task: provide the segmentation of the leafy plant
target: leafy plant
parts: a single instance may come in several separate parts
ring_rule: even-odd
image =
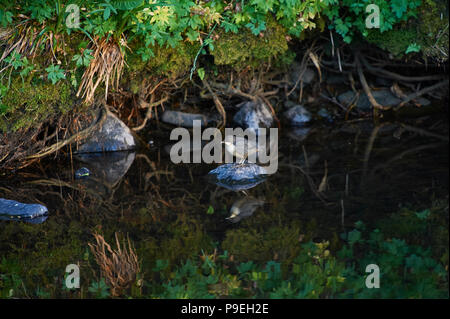
[[[48,74],[48,79],[53,83],[51,84],[55,84],[60,80],[65,78],[64,70],[58,65],[51,65],[45,69]]]
[[[79,66],[83,66],[87,67],[90,63],[90,62],[94,57],[90,54],[94,51],[90,49],[84,49],[82,53],[81,54],[77,54],[73,56],[72,61],[76,61],[76,65]]]
[[[412,52],[420,52],[421,48],[421,46],[416,43],[413,43],[409,45],[405,52],[405,54],[408,54]]]

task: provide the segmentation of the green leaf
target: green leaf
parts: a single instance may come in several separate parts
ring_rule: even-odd
[[[45,69],[46,70],[48,74],[48,79],[53,83],[51,84],[55,84],[60,80],[65,78],[64,70],[61,69],[59,65],[52,65]]]
[[[142,0],[117,0],[112,2],[113,7],[119,10],[130,10],[134,9],[139,6],[143,4],[145,2]]]
[[[416,212],[416,216],[420,219],[423,220],[428,218],[430,214],[430,210],[428,209],[425,210],[421,212]]]
[[[361,232],[355,229],[355,230],[352,231],[348,233],[348,241],[350,245],[352,245],[359,241],[361,238]]]
[[[198,71],[199,76],[203,81],[204,74],[204,70],[203,68],[199,68]],[[214,214],[214,208],[210,205],[208,208],[207,212],[206,213],[210,215]],[[201,71],[202,69],[202,73]]]
[[[408,54],[414,52],[420,52],[421,48],[421,46],[416,43],[413,43],[409,45],[405,52],[405,54]]]
[[[408,0],[391,0],[391,5],[392,11],[396,14],[397,18],[399,18],[407,11],[408,5]]]
[[[104,10],[103,15],[103,19],[106,20],[110,17],[111,9],[108,7],[107,6]]]
[[[104,299],[105,298],[109,297],[110,293],[109,292],[109,288],[106,284],[104,279],[102,277],[101,280],[98,282],[93,282],[89,288],[88,287],[88,291],[92,293],[98,298]]]

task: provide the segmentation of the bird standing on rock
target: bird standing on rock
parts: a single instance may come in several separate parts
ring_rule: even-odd
[[[228,135],[222,143],[225,144],[225,150],[230,154],[231,154],[241,161],[238,163],[242,165],[249,156],[258,152],[258,147],[256,142],[248,139],[242,136],[235,136],[235,141],[232,140],[233,136],[230,138],[228,138]],[[256,155],[255,158],[256,161]]]

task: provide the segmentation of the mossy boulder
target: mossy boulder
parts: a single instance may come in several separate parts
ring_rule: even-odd
[[[162,46],[156,45],[151,47],[154,56],[145,61],[144,62],[140,54],[135,53],[127,55],[127,63],[129,67],[127,71],[130,82],[131,89],[133,92],[137,90],[138,85],[142,80],[142,76],[161,76],[173,79],[183,75],[191,69],[196,55],[200,47],[199,44],[191,44],[188,42],[181,42],[174,48],[167,46]],[[131,44],[132,51],[139,46],[140,45],[136,43]]]
[[[261,64],[275,59],[285,61],[287,63],[292,62],[293,54],[288,49],[288,41],[286,37],[287,33],[284,28],[271,19],[268,19],[267,28],[260,35],[256,36],[249,30],[243,28],[237,33],[231,33],[219,32],[219,37],[214,43],[214,50],[210,52],[214,57],[214,63],[217,65],[224,65],[231,66],[238,71],[248,66],[252,67],[256,67]]]
[[[2,103],[5,107],[5,112],[0,118],[0,132],[14,132],[22,129],[35,128],[44,123],[52,118],[65,114],[75,106],[75,101],[71,86],[68,82],[62,81],[55,85],[45,80],[27,81],[23,81],[19,76],[11,81],[10,87],[6,92],[2,99]]]

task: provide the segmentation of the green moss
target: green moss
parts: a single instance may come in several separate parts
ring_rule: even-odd
[[[169,47],[161,47],[157,45],[151,48],[155,56],[146,61],[147,62],[142,61],[141,56],[137,54],[132,54],[127,57],[127,62],[129,66],[130,78],[138,81],[142,78],[141,76],[143,71],[153,75],[160,75],[171,78],[179,77],[190,70],[193,64],[194,59],[199,48],[199,45],[192,45],[186,42],[182,42],[175,48]]]
[[[418,34],[415,28],[405,29],[399,29],[391,30],[381,33],[377,30],[372,29],[368,31],[367,41],[374,44],[383,49],[390,52],[396,57],[400,57],[404,55],[409,45],[413,43],[417,43]]]
[[[447,60],[449,52],[449,28],[448,5],[448,1],[441,1],[425,0],[420,10],[420,18],[419,31],[421,38],[422,46],[422,50],[425,55],[441,60]]]
[[[214,56],[214,61],[216,65],[226,65],[231,66],[237,70],[244,68],[248,66],[255,67],[272,59],[282,59],[286,54],[287,63],[293,55],[288,50],[288,46],[286,36],[286,30],[271,19],[268,19],[267,28],[263,33],[263,36],[255,36],[247,29],[243,29],[238,33],[227,33],[223,32],[219,33],[219,39],[214,42],[215,49],[210,53]]]
[[[19,77],[12,80],[10,87],[1,101],[7,108],[6,114],[0,118],[0,131],[15,131],[38,126],[54,117],[64,114],[74,106],[73,96],[68,82],[59,82],[56,86],[46,81],[21,81],[23,80]]]
[[[419,10],[418,18],[414,21],[411,21],[408,25],[402,24],[391,30],[381,33],[377,29],[372,29],[368,31],[367,41],[376,45],[390,52],[396,57],[403,57],[409,45],[414,44],[420,45],[423,56],[430,57],[442,61],[448,59],[449,47],[448,19],[445,2],[441,1],[425,0]]]

